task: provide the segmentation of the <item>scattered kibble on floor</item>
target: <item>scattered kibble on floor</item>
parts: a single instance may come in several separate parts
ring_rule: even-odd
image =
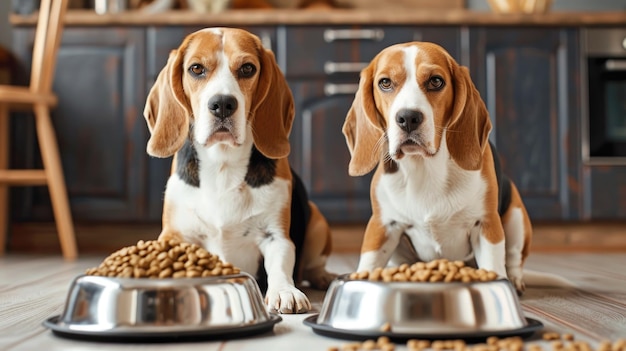
[[[551,332],[547,332],[542,335],[542,340],[550,342],[551,348],[545,349],[540,343],[525,343],[522,338],[518,337],[501,338],[493,336],[486,339],[485,343],[469,345],[462,340],[433,340],[435,341],[411,339],[407,341],[406,346],[410,351],[423,351],[430,348],[434,351],[445,351],[449,350],[456,351],[533,351],[626,351],[626,339],[619,339],[615,341],[603,341],[599,343],[598,348],[594,349],[588,342],[582,341],[575,341],[573,334],[562,334]],[[390,341],[389,337],[380,337],[376,340],[367,340],[363,342],[353,342],[344,344],[340,347],[334,346],[328,348],[327,351],[351,351],[372,350],[391,351],[395,350],[396,345]]]

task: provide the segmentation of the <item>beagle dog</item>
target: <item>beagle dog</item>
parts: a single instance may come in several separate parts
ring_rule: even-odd
[[[207,28],[188,35],[178,49],[172,51],[149,94],[144,113],[151,135],[147,145],[147,153],[156,157],[168,157],[175,154],[172,174],[168,180],[165,192],[160,239],[173,239],[198,244],[244,271],[257,276],[259,283],[266,292],[265,300],[269,309],[284,313],[302,313],[312,308],[308,299],[296,286],[294,282],[307,281],[315,288],[326,289],[335,275],[326,272],[325,264],[331,248],[330,231],[327,222],[316,206],[308,200],[303,184],[291,169],[287,158],[290,151],[289,135],[294,117],[293,97],[271,51],[264,49],[259,38],[245,30],[230,28]],[[266,281],[256,274],[266,273]]]
[[[372,214],[364,234],[358,270],[369,270],[387,265],[390,261],[398,264],[412,260],[428,261],[441,258],[464,261],[508,278],[520,293],[524,290],[523,264],[528,254],[532,232],[530,220],[517,188],[499,169],[499,162],[494,146],[488,142],[491,124],[485,105],[471,79],[467,67],[462,67],[441,47],[432,43],[412,42],[391,46],[381,51],[361,73],[358,91],[344,123],[343,131],[351,156],[348,173],[353,176],[365,175],[377,166],[371,185]]]

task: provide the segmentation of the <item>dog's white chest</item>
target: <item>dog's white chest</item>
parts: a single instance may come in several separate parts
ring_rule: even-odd
[[[192,205],[197,216],[201,223],[205,223],[208,228],[224,229],[229,228],[240,228],[253,224],[253,220],[264,212],[270,204],[270,196],[263,196],[263,189],[253,189],[246,185],[244,181],[232,185],[212,183],[201,185],[197,192],[198,199]],[[278,188],[277,184],[265,186],[268,188]]]
[[[439,258],[447,258],[453,260],[466,260],[472,258],[471,239],[479,233],[480,220],[484,214],[483,199],[486,187],[478,173],[466,172],[439,174],[423,169],[411,169],[383,175],[375,191],[380,202],[383,223],[391,230],[404,232],[410,239],[416,252],[421,260],[428,261]]]
[[[290,195],[287,181],[277,177],[269,184],[254,188],[247,185],[244,180],[246,168],[242,169],[221,169],[219,174],[205,173],[201,175],[199,188],[188,185],[177,176],[172,176],[168,182],[168,201],[176,204],[176,214],[172,218],[174,226],[190,241],[197,243],[248,273],[256,274],[261,254],[258,246],[267,235],[268,231],[280,216],[280,212]]]

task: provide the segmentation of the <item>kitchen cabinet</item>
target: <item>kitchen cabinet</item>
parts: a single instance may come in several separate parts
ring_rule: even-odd
[[[88,28],[70,27],[65,30],[59,51],[53,90],[58,94],[59,104],[52,110],[52,119],[56,132],[74,220],[116,220],[123,221],[141,219],[147,216],[147,204],[159,201],[160,193],[149,190],[146,181],[148,173],[145,145],[147,130],[142,114],[145,97],[145,71],[142,64],[145,60],[144,30],[133,28]],[[14,218],[31,221],[48,220],[52,217],[47,188],[15,188],[13,200]],[[12,157],[15,167],[40,167],[39,153],[34,136],[34,125],[31,118],[14,118]],[[14,30],[14,50],[22,67],[30,67],[34,28],[20,28]],[[27,72],[22,76],[27,77],[31,74]]]
[[[575,219],[580,216],[581,189],[580,184],[580,111],[578,31],[574,29],[548,28],[477,28],[470,28],[469,43],[470,69],[472,77],[486,104],[494,127],[491,137],[499,152],[504,170],[516,184],[533,220],[550,220]]]
[[[331,222],[366,222],[371,214],[369,193],[372,174],[362,177],[352,177],[348,175],[349,153],[341,129],[357,88],[360,72],[380,50],[393,44],[415,40],[436,42],[446,48],[455,58],[460,59],[461,48],[459,27],[356,26],[325,27],[321,26],[291,26],[286,28],[286,62],[285,73],[295,98],[296,116],[291,136],[292,148],[290,159],[293,167],[300,174],[311,198]]]
[[[361,177],[350,177],[348,173],[349,153],[341,130],[345,116],[351,105],[354,94],[338,93],[327,94],[325,89],[329,83],[322,80],[302,81],[290,79],[289,84],[295,95],[296,117],[291,135],[292,149],[290,159],[293,168],[300,176],[308,190],[310,198],[331,222],[341,222],[364,221],[368,219],[371,213],[369,197],[369,187],[372,174]],[[342,83],[350,86],[355,83]]]

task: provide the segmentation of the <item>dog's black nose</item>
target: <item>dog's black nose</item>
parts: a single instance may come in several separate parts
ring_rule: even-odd
[[[219,118],[226,118],[232,115],[236,111],[238,104],[236,98],[231,95],[215,95],[209,100],[208,105],[210,112],[215,116]]]
[[[396,118],[396,122],[399,127],[408,133],[413,131],[418,128],[418,127],[422,122],[424,117],[422,111],[407,109],[403,109],[397,112]]]

